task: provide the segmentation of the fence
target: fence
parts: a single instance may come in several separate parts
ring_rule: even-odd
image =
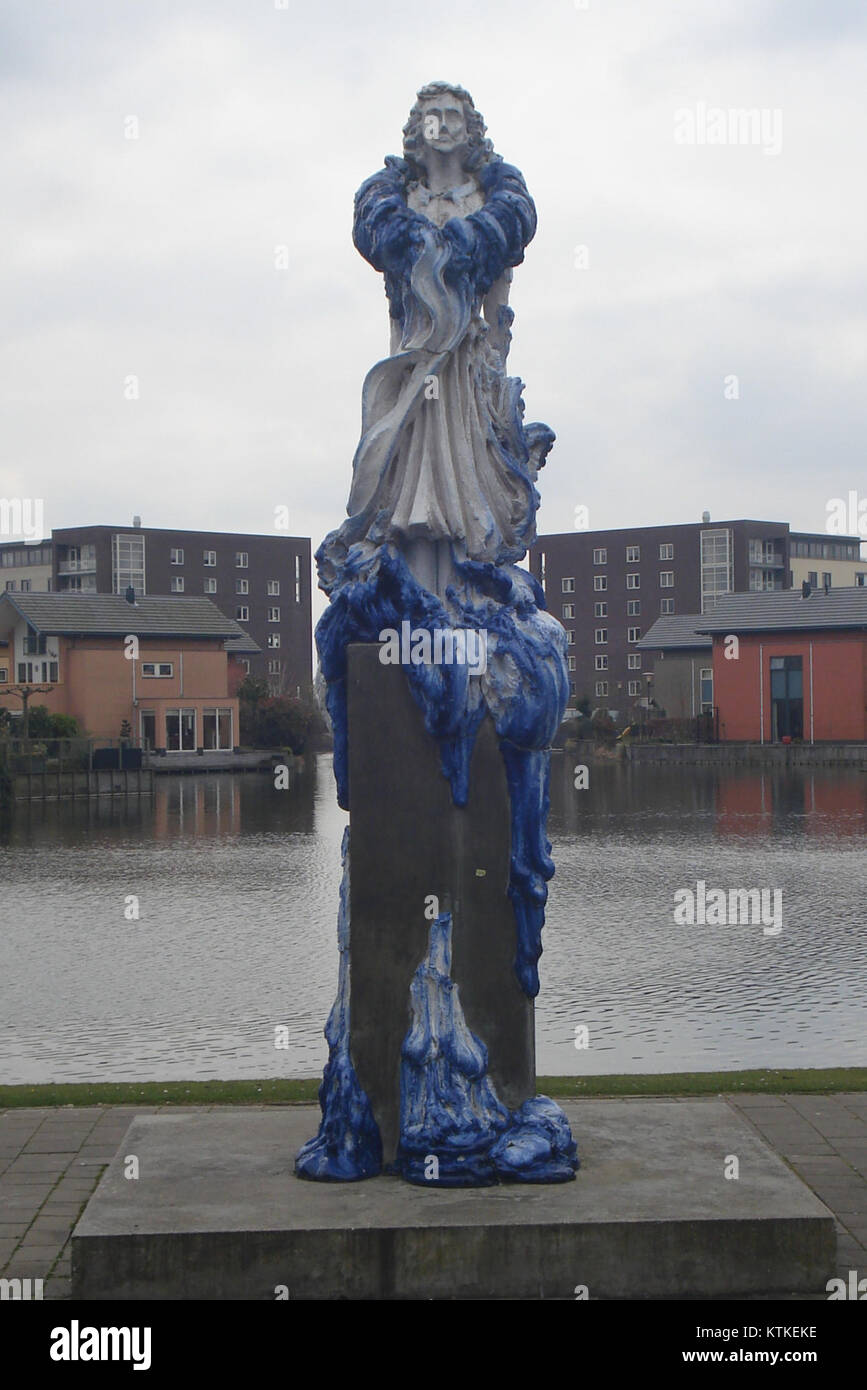
[[[41,739],[9,737],[0,739],[0,763],[7,773],[14,799],[50,800],[71,797],[101,795],[151,795],[154,774],[142,768],[142,749],[132,746],[128,740],[101,738],[53,738]]]

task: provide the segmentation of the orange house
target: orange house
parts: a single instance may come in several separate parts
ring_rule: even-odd
[[[130,589],[127,596],[74,593],[6,593],[0,596],[0,643],[0,676],[0,705],[20,714],[23,702],[9,688],[16,685],[47,685],[51,688],[31,700],[47,706],[50,711],[72,715],[88,735],[118,739],[124,722],[128,722],[136,745],[165,752],[230,751],[238,744],[237,653],[250,639],[206,597],[146,596],[136,598]]]
[[[695,620],[696,630],[713,637],[713,688],[722,738],[730,741],[781,742],[867,741],[867,587],[853,587],[813,591],[806,583],[801,590],[732,594],[720,598],[712,611]]]

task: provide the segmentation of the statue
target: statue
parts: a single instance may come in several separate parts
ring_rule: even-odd
[[[458,808],[467,804],[473,743],[486,716],[493,721],[505,770],[510,805],[511,861],[504,927],[515,933],[514,973],[527,999],[536,996],[547,880],[554,874],[546,833],[550,745],[569,696],[565,632],[547,612],[543,592],[528,571],[517,566],[535,535],[536,479],[555,438],[548,425],[523,423],[522,382],[505,373],[514,316],[508,302],[511,277],[536,229],[536,211],[521,174],[496,154],[469,94],[462,88],[437,81],[421,89],[404,130],[403,158],[390,157],[356,194],[353,237],[359,252],[384,276],[391,323],[391,355],[371,369],[362,388],[362,435],[355,456],[346,520],[316,552],[320,584],[331,600],[315,634],[335,741],[334,765],[340,805],[348,810],[347,649],[351,643],[375,643],[402,626],[422,638],[405,671]],[[394,1169],[410,1181],[430,1181],[429,1159],[436,1156],[442,1185],[479,1185],[500,1181],[564,1181],[574,1177],[578,1157],[565,1117],[549,1099],[529,1098],[511,1115],[486,1078],[486,1045],[468,1029],[451,976],[452,911],[446,910],[431,925],[428,955],[413,978],[401,1074],[402,1129]],[[344,845],[344,888],[341,895],[341,986],[327,1031],[330,1053],[320,1094],[323,1126],[297,1158],[300,1176],[334,1180],[372,1176],[380,1166],[375,1117],[353,1069],[351,1051],[351,928],[347,900],[351,828]],[[485,661],[474,665],[431,657],[444,633],[484,636]]]
[[[534,515],[533,471],[527,468],[527,444],[521,421],[521,383],[505,375],[513,314],[507,302],[513,266],[519,264],[536,228],[536,211],[520,173],[495,154],[468,92],[436,82],[422,89],[404,131],[404,159],[388,158],[383,169],[365,182],[356,197],[354,241],[361,254],[384,275],[390,311],[392,356],[372,369],[364,385],[362,437],[355,456],[347,522],[338,533],[341,544],[396,542],[421,585],[442,595],[457,576],[451,557],[501,565],[524,556]]]

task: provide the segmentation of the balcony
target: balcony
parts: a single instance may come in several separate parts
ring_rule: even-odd
[[[88,560],[61,560],[58,564],[58,575],[76,574],[85,573],[96,573],[97,566],[95,558]]]

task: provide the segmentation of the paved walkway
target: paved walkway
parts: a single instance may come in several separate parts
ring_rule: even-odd
[[[0,1277],[43,1278],[45,1298],[70,1297],[70,1233],[135,1114],[225,1108],[216,1106],[190,1107],[108,1106],[0,1110]],[[859,1278],[867,1277],[867,1092],[830,1095],[742,1095],[725,1097],[791,1166],[836,1216],[838,1235],[838,1275],[846,1281],[849,1270],[857,1270]]]

